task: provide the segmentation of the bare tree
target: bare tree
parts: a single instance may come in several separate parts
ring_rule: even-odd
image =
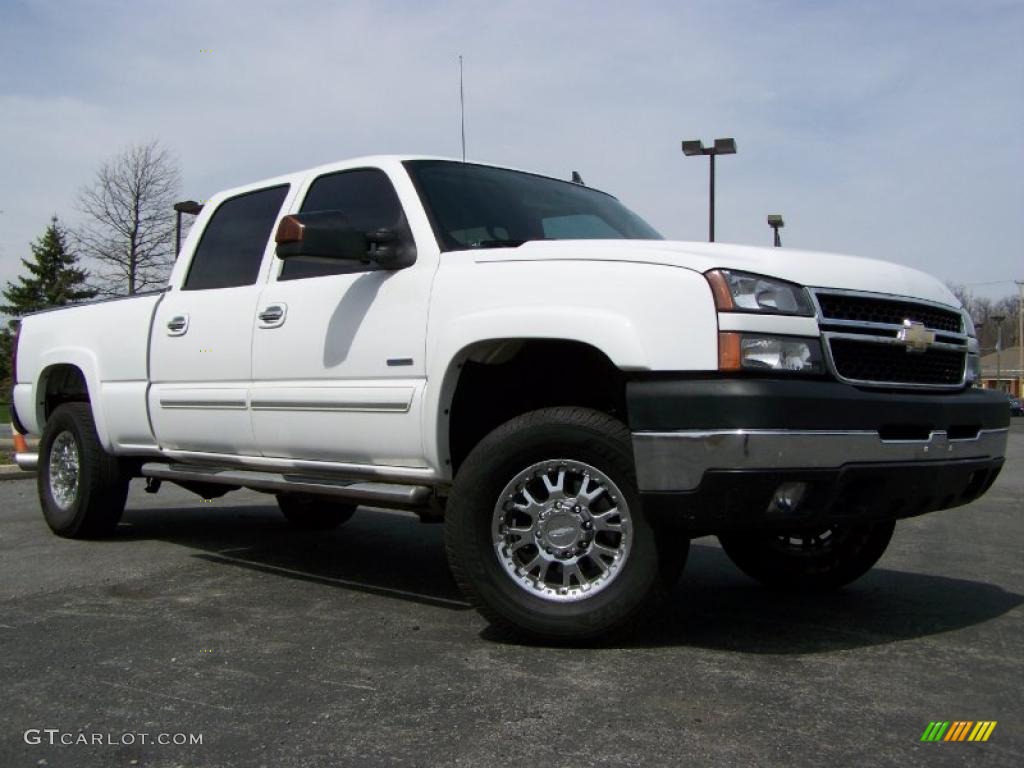
[[[1020,295],[1010,295],[993,302],[991,314],[1003,317],[1002,323],[997,324],[993,319],[993,336],[996,332],[995,329],[997,325],[1001,326],[1002,345],[1004,349],[1018,345],[1021,341],[1017,338],[1018,332],[1018,316],[1020,305]]]
[[[961,303],[968,312],[973,318],[973,307],[974,299],[973,294],[968,287],[962,284],[957,284],[947,281],[946,285],[954,295]]]
[[[180,188],[180,173],[177,160],[155,140],[146,144],[132,145],[100,167],[93,182],[79,191],[79,207],[87,220],[76,232],[81,252],[96,263],[97,288],[106,295],[129,295],[164,284],[175,259],[174,248],[175,221],[172,207]]]
[[[1007,296],[994,301],[986,297],[976,296],[964,285],[947,284],[949,288],[964,305],[978,329],[979,343],[984,353],[994,351],[997,341],[1001,338],[1003,349],[1019,344],[1017,316],[1020,304],[1020,296]],[[1003,317],[1002,322],[997,322],[993,317]]]

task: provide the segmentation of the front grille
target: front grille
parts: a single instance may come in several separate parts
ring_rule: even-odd
[[[957,334],[962,332],[962,319],[959,312],[906,301],[832,293],[817,293],[823,321],[832,320],[887,324],[901,326],[905,319],[922,323],[930,329]]]
[[[829,341],[834,366],[839,377],[853,381],[879,383],[925,385],[958,385],[962,380],[965,363],[965,352],[943,349],[931,349],[921,353],[909,353],[903,346],[842,338],[834,338]]]
[[[824,289],[812,291],[818,307],[818,319],[832,372],[838,379],[860,385],[891,387],[902,386],[951,389],[962,386],[966,367],[967,341],[960,311],[900,297],[886,297]],[[924,331],[930,332],[931,345],[922,351],[908,348],[908,344],[920,344]]]

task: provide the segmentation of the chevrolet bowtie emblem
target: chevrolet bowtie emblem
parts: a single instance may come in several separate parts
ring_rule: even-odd
[[[897,334],[897,339],[904,344],[908,352],[914,352],[921,353],[930,348],[935,341],[936,336],[934,332],[928,331],[923,323],[904,319],[902,327]]]

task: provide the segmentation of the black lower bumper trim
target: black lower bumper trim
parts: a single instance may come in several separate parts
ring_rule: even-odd
[[[837,469],[737,470],[715,470],[707,472],[698,488],[689,492],[647,492],[642,494],[643,508],[653,523],[690,530],[694,535],[745,530],[780,530],[819,527],[838,522],[904,518],[970,503],[986,492],[998,475],[1003,464],[1002,457],[948,462],[848,465]],[[793,511],[783,513],[771,502],[780,484],[806,483],[806,493]]]
[[[712,430],[742,429],[747,430],[874,430],[885,436],[915,438],[933,431],[945,431],[953,437],[969,436],[981,429],[1006,428],[1010,420],[1005,396],[997,392],[972,389],[954,393],[870,390],[832,381],[713,377],[700,379],[678,375],[639,377],[627,384],[628,419],[631,431]]]

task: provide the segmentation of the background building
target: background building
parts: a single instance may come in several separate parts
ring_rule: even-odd
[[[999,353],[993,352],[982,357],[982,387],[990,389],[1001,389],[1020,397],[1024,373],[1021,366],[1021,352],[1020,345],[1005,348]]]

